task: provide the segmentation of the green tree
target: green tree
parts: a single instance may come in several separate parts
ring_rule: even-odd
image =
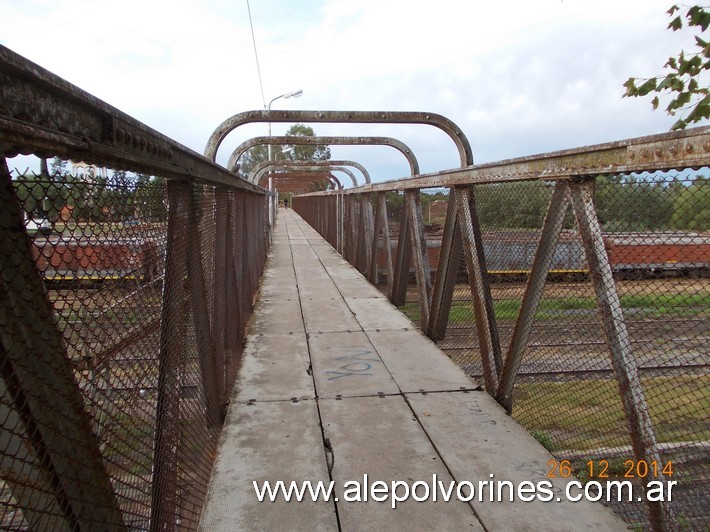
[[[701,74],[710,68],[710,44],[698,35],[694,35],[697,49],[694,53],[687,54],[682,49],[677,57],[670,57],[664,67],[669,70],[667,74],[649,78],[638,79],[631,76],[624,84],[626,90],[625,97],[633,97],[646,96],[652,92],[656,93],[652,100],[653,109],[657,109],[660,103],[660,97],[670,95],[671,99],[666,108],[668,115],[675,116],[678,111],[682,114],[672,127],[673,130],[684,129],[687,125],[710,118],[710,88],[701,82]],[[674,5],[666,12],[673,17],[667,28],[677,31],[685,27],[699,29],[702,35],[710,24],[710,14],[703,5],[684,6],[684,12],[678,5]]]
[[[309,161],[330,160],[330,150],[328,146],[322,145],[297,145],[272,145],[271,159],[275,161],[283,161],[287,160],[296,161]],[[267,145],[260,145],[249,149],[242,156],[239,161],[239,175],[245,178],[250,175],[254,168],[259,164],[268,160],[268,149]],[[288,129],[286,136],[315,136],[314,130],[310,127],[302,124],[295,124]]]
[[[167,216],[167,184],[164,178],[157,176],[151,176],[140,173],[136,175],[134,200],[135,212],[135,216],[143,222],[162,222],[166,220]]]
[[[668,229],[673,211],[673,204],[672,195],[665,181],[657,182],[640,179],[634,176],[599,176],[596,183],[595,202],[598,217],[604,231],[654,231]]]
[[[552,188],[548,184],[541,182],[517,182],[515,183],[501,183],[482,185],[475,187],[475,197],[479,220],[484,229],[508,228],[538,228],[542,225],[549,201]]]
[[[682,187],[675,196],[673,200],[673,213],[671,219],[671,224],[674,229],[683,229],[704,232],[710,230],[710,180],[703,176],[698,176],[689,187]]]

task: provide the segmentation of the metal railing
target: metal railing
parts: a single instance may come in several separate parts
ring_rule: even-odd
[[[197,528],[228,398],[235,379],[247,323],[264,264],[268,239],[267,197],[261,189],[0,46],[0,144],[4,158],[0,173],[0,234],[2,287],[0,291],[0,412],[2,420],[0,464],[0,528],[12,530],[168,530]],[[17,154],[36,154],[40,170],[24,171]],[[63,166],[65,161],[82,161],[83,175],[72,175]],[[46,168],[53,157],[54,169]]]
[[[572,471],[583,481],[615,479],[642,485],[652,479],[678,482],[672,501],[614,503],[612,508],[631,524],[661,530],[708,525],[710,502],[707,480],[710,473],[710,356],[708,352],[710,276],[710,127],[458,169],[344,190],[295,195],[292,207],[396,304],[465,371],[475,378],[560,461],[567,460]]]

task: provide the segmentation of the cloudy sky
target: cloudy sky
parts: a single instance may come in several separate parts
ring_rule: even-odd
[[[427,111],[443,114],[461,127],[472,145],[478,163],[668,131],[675,119],[651,108],[649,99],[622,99],[624,81],[630,76],[644,77],[659,74],[668,57],[693,46],[691,35],[667,30],[669,0],[511,0],[504,2],[469,0],[250,0],[265,100],[301,88],[302,98],[276,100],[273,109]],[[3,22],[0,43],[200,153],[213,129],[231,114],[264,107],[255,59],[246,0],[122,0],[118,2],[91,0],[0,0]],[[423,126],[365,126],[312,124],[318,135],[390,135],[412,146],[424,173],[458,166],[457,152],[444,134]],[[333,158],[357,160],[365,165],[376,180],[407,176],[408,167],[403,157],[392,148],[333,147]],[[268,133],[265,123],[240,128],[227,138],[217,158],[224,165],[233,147],[247,138]],[[282,134],[289,125],[274,124],[273,134]]]

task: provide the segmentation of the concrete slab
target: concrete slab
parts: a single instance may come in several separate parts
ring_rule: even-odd
[[[260,298],[257,302],[248,335],[273,334],[303,333],[304,329],[303,320],[301,312],[301,304],[297,298],[291,299],[280,299],[276,300],[263,298]]]
[[[357,331],[361,330],[359,324],[343,299],[340,297],[329,299],[318,297],[315,299],[302,299],[301,303],[305,325],[306,332],[310,333],[329,332],[352,331]],[[309,293],[302,291],[302,296]]]
[[[315,399],[315,391],[313,380],[310,374],[310,360],[305,333],[285,334],[249,335],[242,357],[242,363],[236,388],[235,400],[240,402],[303,399]]]
[[[333,277],[333,282],[335,283],[343,297],[354,298],[375,298],[386,299],[384,295],[375,287],[363,278],[346,279],[335,277]]]
[[[346,303],[364,330],[398,330],[415,328],[414,324],[381,294],[380,297],[355,298],[349,297],[345,297]]]
[[[428,391],[435,391],[458,390],[462,388],[470,389],[476,387],[476,383],[471,379],[442,352],[439,348],[418,330],[411,329],[404,331],[367,331],[369,339],[402,391],[406,393],[423,390]]]
[[[344,502],[345,491],[354,485],[344,485],[349,481],[358,481],[362,487],[366,482],[364,476],[368,477],[367,484],[383,480],[389,487],[393,481],[404,481],[413,484],[416,480],[431,483],[434,474],[447,485],[451,480],[450,475],[402,397],[396,396],[383,398],[354,398],[319,401],[325,436],[330,443],[333,453],[332,475],[338,495],[338,512],[342,530],[483,530],[471,506],[458,500],[417,502],[411,498],[392,509],[390,504],[373,501],[369,492],[367,502]]]
[[[326,280],[303,280],[298,283],[298,290],[302,300],[318,300],[343,299],[340,292],[330,279]]]
[[[317,408],[314,401],[258,403],[250,405],[236,403],[231,406],[219,443],[218,451],[199,528],[204,531],[269,530],[338,530],[334,502],[314,501],[307,497],[301,502],[286,502],[281,496],[274,502],[258,501],[252,482],[261,483],[268,480],[272,484],[280,480],[287,482],[307,480],[329,482],[329,478]]]
[[[313,374],[316,384],[318,397],[356,396],[400,393],[398,387],[364,332],[311,334],[309,340]]]
[[[478,482],[492,480],[509,481],[516,485],[523,481],[549,481],[553,483],[553,500],[545,503],[539,500],[510,502],[489,502],[487,490],[482,503],[477,496],[470,502],[487,530],[625,530],[627,525],[601,504],[586,502],[566,502],[564,495],[565,479],[549,479],[546,474],[551,468],[548,462],[554,458],[523,428],[517,423],[485,392],[458,392],[407,396],[407,400],[457,482],[469,481],[478,487]],[[503,492],[508,497],[508,487]]]

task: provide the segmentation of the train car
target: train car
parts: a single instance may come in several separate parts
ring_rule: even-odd
[[[666,275],[690,275],[706,277],[710,274],[710,237],[694,233],[659,233],[611,233],[603,236],[612,269],[618,278],[639,278]],[[493,280],[524,280],[530,272],[539,241],[539,232],[528,230],[501,230],[482,234],[487,269]],[[561,234],[554,251],[550,272],[550,277],[566,280],[582,279],[587,277],[588,269],[581,240],[575,231],[564,230]],[[427,252],[432,273],[437,271],[441,241],[440,235],[427,235]],[[386,269],[386,259],[381,242],[378,251],[378,266],[381,273]],[[395,256],[397,245],[397,237],[391,238],[391,253]],[[465,277],[465,264],[462,259],[458,274]]]
[[[694,233],[659,233],[617,233],[604,236],[606,249],[614,271],[627,276],[638,277],[646,275],[657,275],[686,274],[706,277],[710,268],[710,237]]]
[[[46,282],[59,283],[66,281],[77,281],[93,283],[107,281],[152,279],[158,267],[159,256],[156,242],[140,238],[104,237],[88,237],[65,239],[60,235],[53,235],[42,238],[34,238],[33,243],[33,252],[37,268]]]

